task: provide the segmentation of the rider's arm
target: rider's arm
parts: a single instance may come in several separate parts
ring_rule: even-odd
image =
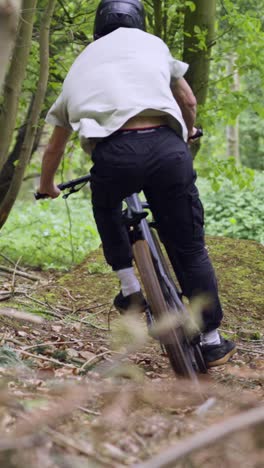
[[[184,78],[177,79],[173,79],[171,83],[171,88],[173,95],[179,106],[182,112],[183,117],[187,127],[189,136],[193,135],[193,129],[196,117],[197,102],[192,90]]]
[[[52,134],[48,144],[44,152],[42,163],[41,175],[40,180],[40,184],[38,192],[44,194],[48,195],[52,198],[56,198],[60,194],[60,190],[59,190],[54,182],[54,177],[62,158],[66,145],[71,134],[71,129],[55,126]]]

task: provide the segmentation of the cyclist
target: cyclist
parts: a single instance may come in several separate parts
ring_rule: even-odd
[[[92,154],[91,184],[93,209],[106,260],[117,274],[121,284],[121,290],[114,300],[115,307],[123,314],[136,304],[143,309],[145,302],[132,263],[132,254],[126,231],[121,219],[122,200],[130,194],[143,190],[158,226],[159,234],[168,251],[184,295],[191,299],[200,294],[211,296],[211,303],[203,309],[202,350],[208,367],[225,363],[235,353],[235,344],[222,338],[218,331],[223,316],[218,294],[216,277],[204,243],[203,221],[203,210],[195,184],[196,176],[187,143],[189,138],[195,134],[196,100],[191,89],[183,77],[189,65],[172,58],[168,48],[162,40],[146,32],[144,8],[140,0],[101,0],[97,10],[94,28],[94,42],[87,46],[74,62],[64,82],[61,94],[48,113],[46,120],[55,127],[43,157],[39,192],[55,199],[60,192],[54,181],[54,176],[62,157],[67,142],[72,131],[77,131],[83,148]]]

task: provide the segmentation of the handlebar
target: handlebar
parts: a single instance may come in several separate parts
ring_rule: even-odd
[[[79,178],[73,179],[69,181],[64,183],[58,184],[58,188],[62,191],[67,190],[65,189],[70,189],[70,190],[69,194],[63,196],[65,197],[69,196],[69,195],[78,191],[81,187],[77,189],[74,188],[79,185],[84,185],[89,182],[91,178],[91,174],[88,174],[84,176]],[[43,199],[47,197],[47,196],[48,195],[37,192],[34,195],[34,196],[36,200]]]

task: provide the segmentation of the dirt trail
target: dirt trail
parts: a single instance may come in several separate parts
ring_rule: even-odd
[[[12,466],[38,468],[128,466],[150,458],[181,440],[246,409],[263,403],[264,357],[263,336],[263,299],[260,294],[264,268],[264,249],[255,243],[225,239],[209,239],[208,244],[218,275],[221,294],[226,313],[222,333],[237,340],[238,353],[228,365],[210,371],[209,375],[201,379],[199,392],[188,383],[176,380],[157,343],[151,340],[127,357],[121,366],[119,358],[130,335],[124,324],[120,323],[117,312],[111,309],[112,298],[118,290],[117,280],[104,265],[101,250],[91,254],[84,263],[66,274],[30,272],[41,279],[37,281],[20,276],[18,272],[1,275],[0,298],[4,299],[1,307],[23,310],[43,317],[43,323],[38,324],[0,316],[0,374],[3,384],[0,393],[0,466],[7,468]],[[176,466],[201,467],[223,466],[230,467],[260,467],[263,460],[263,430],[258,426],[253,430],[236,434],[179,462]],[[135,339],[146,327],[143,319],[133,325]],[[3,450],[3,443],[8,443],[10,451]]]

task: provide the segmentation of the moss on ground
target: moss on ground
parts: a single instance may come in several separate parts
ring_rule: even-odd
[[[224,326],[239,328],[243,327],[258,331],[263,329],[263,313],[264,309],[263,292],[264,262],[264,247],[256,242],[245,240],[232,239],[220,237],[208,237],[206,243],[218,277],[220,295],[225,314]],[[79,295],[88,303],[95,301],[102,303],[111,302],[113,298],[119,289],[118,281],[110,269],[106,267],[102,251],[99,249],[89,255],[85,261],[70,272],[61,276],[58,280],[58,284],[68,289],[74,296]]]
[[[264,269],[264,247],[256,242],[252,241],[217,237],[208,237],[207,242],[208,250],[216,271],[219,284],[219,290],[225,313],[225,323],[235,326],[240,327],[263,329],[264,313],[263,287]]]
[[[263,285],[264,271],[264,247],[257,242],[219,237],[207,237],[207,245],[218,279],[220,295],[224,310],[225,316],[223,323],[223,328],[237,331],[245,329],[259,337],[263,335],[264,315]],[[93,305],[106,304],[106,308],[111,306],[113,298],[119,290],[119,284],[117,279],[105,262],[101,247],[88,256],[85,261],[66,273],[52,273],[45,286],[36,290],[33,296],[47,304],[58,308],[69,305],[70,310],[79,309],[93,309]],[[27,306],[23,304],[22,308],[37,313],[41,313],[44,307],[35,303]],[[15,296],[11,301],[2,302],[2,306],[21,308],[20,303],[16,304]]]

